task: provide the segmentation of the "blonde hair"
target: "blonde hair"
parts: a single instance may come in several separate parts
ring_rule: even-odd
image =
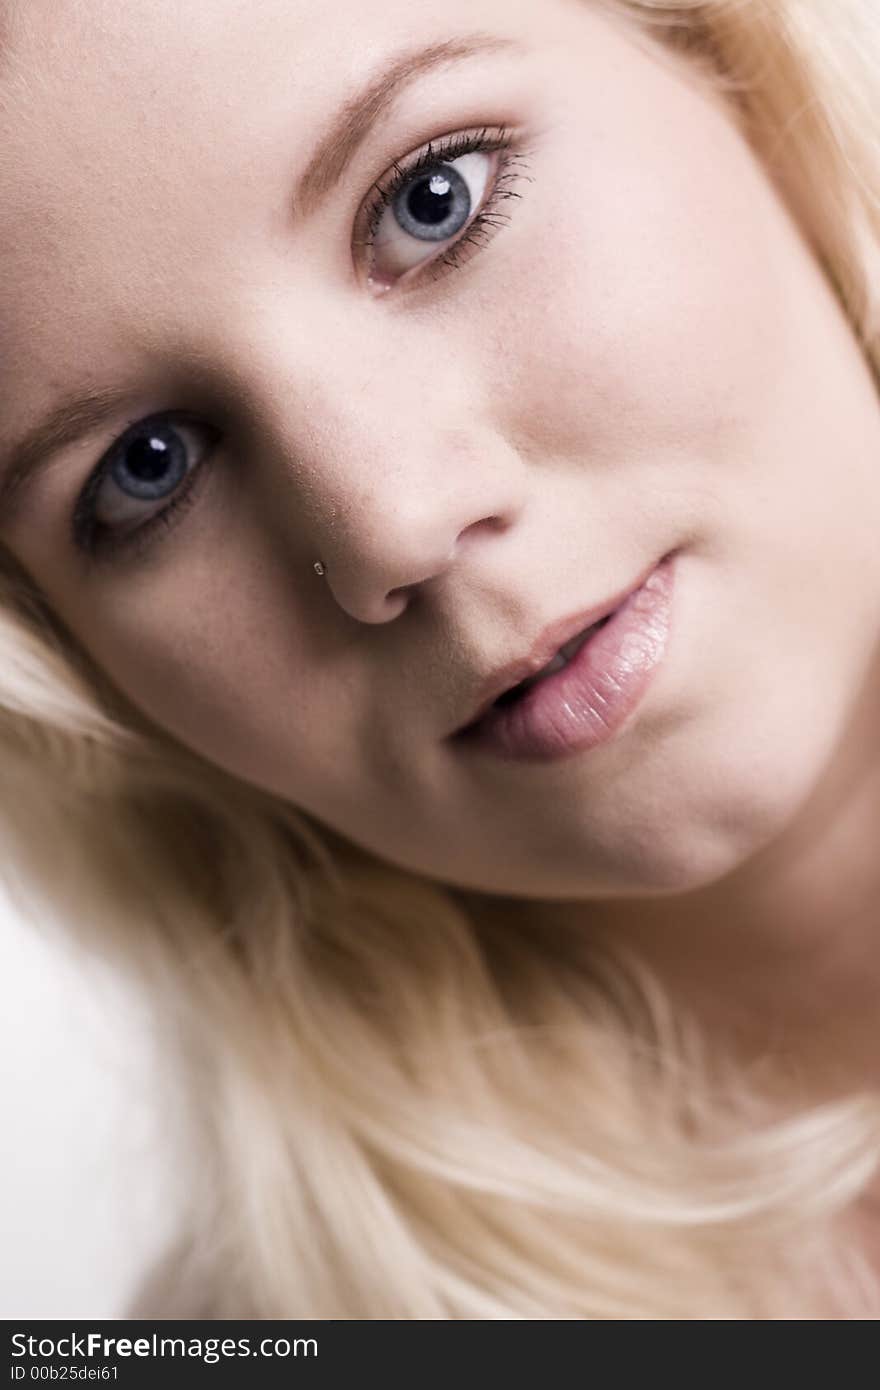
[[[28,904],[59,912],[88,948],[119,961],[150,990],[167,1052],[168,1103],[180,1136],[186,1220],[180,1243],[145,1289],[138,1315],[371,1319],[733,1318],[877,1317],[880,1298],[871,1270],[848,1233],[847,1214],[876,1174],[880,1152],[880,1097],[868,1093],[792,1113],[713,1049],[638,960],[562,932],[471,921],[453,893],[370,858],[290,806],[209,766],[130,707],[58,622],[10,555],[0,557],[0,823],[10,888]],[[876,89],[880,48],[859,3],[812,0],[593,0],[710,76],[803,226],[880,382],[880,119]]]

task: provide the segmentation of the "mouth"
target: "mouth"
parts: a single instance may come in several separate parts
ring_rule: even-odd
[[[657,565],[653,565],[636,580],[604,602],[548,625],[538,636],[527,655],[509,662],[485,679],[478,693],[476,707],[468,720],[455,731],[455,736],[466,733],[494,708],[515,704],[533,687],[563,669],[602,628],[606,626],[632,594],[642,587]]]
[[[531,688],[567,666],[590,639],[610,622],[616,610],[586,628],[559,649],[551,661],[536,674],[531,676],[507,689],[490,704],[489,709],[499,709],[514,704],[524,696]]]
[[[530,655],[502,668],[484,684],[482,698],[471,718],[452,735],[456,743],[506,759],[531,761],[553,759],[605,743],[623,726],[639,704],[665,654],[670,626],[676,554],[671,551],[623,592],[592,610],[548,627],[536,642]]]

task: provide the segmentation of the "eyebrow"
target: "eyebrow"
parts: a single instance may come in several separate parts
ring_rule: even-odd
[[[296,216],[309,217],[341,179],[378,121],[418,77],[469,58],[490,53],[518,51],[521,46],[515,40],[486,33],[476,33],[462,38],[438,42],[398,55],[344,105],[320,140],[294,189],[293,205]],[[8,463],[0,475],[0,524],[10,521],[28,485],[45,470],[53,455],[98,427],[114,415],[130,393],[125,389],[92,390],[62,400],[42,422],[10,447]]]
[[[309,216],[325,196],[339,181],[376,122],[416,78],[439,68],[488,53],[519,50],[520,45],[511,39],[480,33],[458,39],[439,42],[401,55],[344,106],[318,145],[295,190],[294,203],[303,216]]]
[[[27,485],[46,469],[53,456],[59,451],[100,426],[106,420],[113,417],[130,393],[125,390],[107,388],[64,399],[52,410],[51,414],[12,447],[8,464],[0,477],[0,524],[9,522],[13,517]]]

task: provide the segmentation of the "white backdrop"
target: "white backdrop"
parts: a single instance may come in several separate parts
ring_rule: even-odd
[[[136,998],[97,963],[78,957],[43,936],[13,909],[0,888],[0,1318],[120,1318],[143,1270],[164,1245],[171,1227],[168,1200],[171,1157],[162,1144],[161,1105],[153,1072],[150,1033]]]

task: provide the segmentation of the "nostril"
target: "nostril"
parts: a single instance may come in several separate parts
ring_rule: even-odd
[[[389,622],[400,615],[409,605],[411,598],[410,588],[395,588],[388,592],[385,601],[386,611],[383,618]]]
[[[503,517],[494,515],[482,519],[471,524],[461,533],[460,540],[472,539],[476,534],[486,531],[497,532],[507,530],[511,523]]]

